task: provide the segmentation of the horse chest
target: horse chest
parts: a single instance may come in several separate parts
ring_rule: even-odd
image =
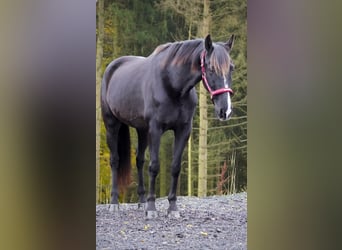
[[[193,116],[194,110],[195,107],[179,105],[173,105],[169,104],[167,105],[159,106],[157,110],[154,112],[154,116],[151,118],[156,120],[164,129],[171,129],[176,127],[190,122]]]

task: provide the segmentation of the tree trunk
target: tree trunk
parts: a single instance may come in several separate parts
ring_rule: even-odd
[[[198,197],[202,197],[206,196],[207,192],[207,133],[208,129],[207,110],[207,94],[205,89],[202,83],[200,83],[199,100],[199,148],[198,152],[199,154],[198,158],[199,162],[198,181]],[[203,0],[203,14],[202,29],[199,37],[205,37],[209,32],[210,13],[209,12],[209,0]]]
[[[168,138],[166,137],[168,134],[162,138],[160,149],[160,170],[159,175],[160,187],[159,185],[160,191],[160,197],[168,195],[167,194],[166,178],[167,173],[166,169],[169,164],[168,157],[170,154],[170,145],[166,143],[166,141]]]
[[[192,144],[191,134],[190,135],[188,142],[188,196],[192,196],[192,166],[191,149],[192,151],[191,142]],[[189,25],[188,36],[188,40],[192,39],[191,38],[191,21]]]
[[[118,35],[119,29],[117,14],[117,11],[119,11],[115,8],[113,8],[112,17],[113,32],[112,39],[112,47],[113,49],[112,56],[114,60],[118,55],[118,43],[119,33]]]
[[[96,202],[98,201],[100,189],[99,185],[100,161],[100,148],[101,128],[101,118],[100,95],[100,90],[102,75],[102,69],[101,64],[102,66],[103,50],[104,25],[104,0],[98,0],[98,32],[97,39],[96,62]]]
[[[191,144],[192,142],[191,137],[190,135],[188,142],[188,196],[192,196],[192,171],[191,154]]]

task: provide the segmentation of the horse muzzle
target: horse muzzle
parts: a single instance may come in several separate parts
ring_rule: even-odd
[[[216,111],[217,116],[220,121],[224,121],[229,120],[232,114],[232,110],[230,109],[220,109],[217,113]]]

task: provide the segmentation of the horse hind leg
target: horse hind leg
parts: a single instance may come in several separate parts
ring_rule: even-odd
[[[143,169],[145,158],[145,153],[147,146],[147,131],[143,130],[137,130],[138,138],[138,145],[136,157],[136,162],[138,174],[138,187],[137,191],[139,198],[138,208],[145,208],[146,199],[145,196],[144,177],[143,173]]]
[[[109,148],[110,152],[110,162],[112,178],[112,182],[111,199],[110,211],[117,211],[119,207],[118,196],[118,173],[119,163],[118,144],[118,140],[119,132],[121,124],[111,113],[105,113],[103,117],[104,122],[106,129],[107,144]]]

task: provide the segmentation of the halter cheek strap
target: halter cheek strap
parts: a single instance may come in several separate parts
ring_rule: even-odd
[[[204,60],[206,53],[205,49],[201,54],[201,64],[202,80],[204,85],[210,94],[211,95],[211,99],[216,95],[217,95],[228,92],[232,94],[234,93],[232,89],[227,87],[221,88],[216,90],[212,90],[208,83],[206,76],[205,66],[204,64]]]

